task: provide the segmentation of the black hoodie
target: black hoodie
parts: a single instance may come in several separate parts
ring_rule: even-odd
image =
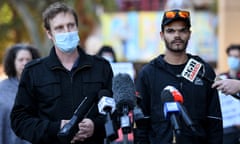
[[[164,118],[163,108],[163,104],[161,100],[161,93],[164,88],[169,85],[173,86],[179,90],[183,94],[184,101],[183,105],[187,110],[189,115],[193,121],[195,125],[194,126],[197,132],[193,132],[190,128],[188,128],[181,118],[181,115],[179,121],[181,128],[181,134],[176,136],[176,144],[222,144],[222,119],[220,105],[217,90],[210,87],[212,83],[202,78],[198,77],[192,82],[189,81],[180,76],[186,64],[178,65],[171,65],[167,63],[163,60],[164,55],[160,55],[160,56],[154,59],[148,64],[145,65],[139,73],[136,82],[136,88],[142,97],[141,107],[143,110],[144,114],[150,116],[150,123],[148,128],[143,129],[137,128],[140,132],[141,135],[136,135],[136,143],[138,138],[143,142],[145,137],[145,141],[149,141],[149,143],[158,144],[171,144],[173,140],[173,132],[172,127],[170,121]],[[193,58],[203,64],[204,72],[205,76],[209,79],[215,80],[215,73],[209,64],[205,63],[200,57],[188,54],[188,59]]]

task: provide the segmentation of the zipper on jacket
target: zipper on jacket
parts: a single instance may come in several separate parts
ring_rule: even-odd
[[[73,72],[71,76],[71,84],[73,80],[73,76],[76,75],[74,74],[81,70],[88,67],[91,67],[91,65],[85,65],[83,66],[78,68],[74,71]]]
[[[181,91],[183,87],[183,82],[181,80],[180,82],[180,87]]]

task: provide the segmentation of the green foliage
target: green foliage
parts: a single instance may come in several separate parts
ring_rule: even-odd
[[[9,6],[5,3],[0,7],[0,24],[5,24],[9,23],[12,19],[13,18],[13,14]]]

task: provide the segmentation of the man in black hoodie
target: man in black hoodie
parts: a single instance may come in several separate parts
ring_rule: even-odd
[[[222,144],[222,119],[217,90],[210,87],[212,83],[211,83],[209,79],[214,79],[215,75],[214,71],[209,64],[205,62],[199,57],[186,53],[186,50],[191,33],[190,13],[188,11],[175,9],[175,10],[166,11],[163,16],[162,23],[162,30],[159,34],[165,43],[166,49],[165,53],[152,60],[150,63],[145,65],[140,72],[137,78],[136,85],[137,90],[142,97],[142,100],[140,105],[145,115],[151,117],[148,126],[141,126],[136,129],[135,142],[141,144],[145,143],[160,144],[172,144],[173,140],[177,144]],[[182,95],[184,100],[183,105],[188,112],[188,115],[192,120],[195,131],[187,126],[180,114],[177,120],[180,127],[180,133],[174,133],[170,120],[166,119],[164,115],[164,103],[161,98],[161,93],[165,87],[170,85],[179,90]],[[200,70],[204,75],[205,79],[199,75],[191,81],[182,77],[182,72],[190,59],[194,59],[202,65]]]

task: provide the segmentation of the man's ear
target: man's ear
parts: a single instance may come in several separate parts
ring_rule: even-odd
[[[160,34],[160,38],[163,39],[163,32],[161,30]]]
[[[51,31],[45,29],[45,31],[49,39],[53,39],[53,35],[52,35]]]

